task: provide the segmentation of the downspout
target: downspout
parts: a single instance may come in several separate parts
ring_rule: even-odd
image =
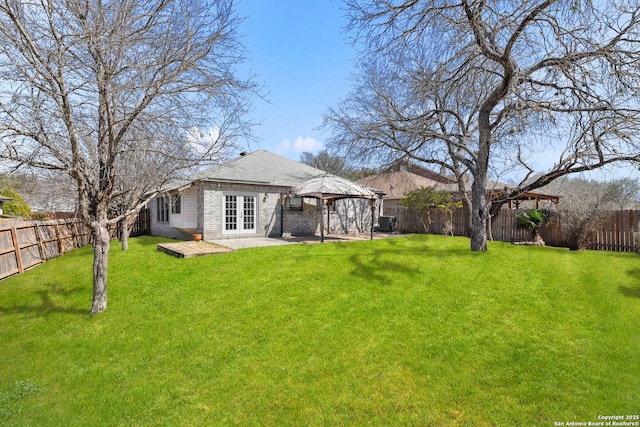
[[[286,196],[285,194],[281,194],[281,213],[280,220],[281,236],[279,237],[283,238],[284,236],[284,228],[283,230],[284,224],[284,200]]]

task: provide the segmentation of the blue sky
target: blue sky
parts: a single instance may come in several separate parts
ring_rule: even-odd
[[[348,41],[348,36],[345,32],[346,21],[343,0],[238,0],[236,7],[237,14],[245,19],[239,29],[242,36],[241,41],[245,47],[247,60],[243,68],[257,75],[256,82],[264,84],[267,102],[255,96],[253,103],[254,109],[250,115],[251,120],[262,123],[255,128],[256,141],[245,147],[250,152],[261,148],[298,161],[303,151],[318,153],[330,133],[318,129],[328,108],[337,105],[338,101],[348,94],[356,51]],[[600,170],[590,174],[591,178],[606,180],[615,177],[638,177],[638,169],[621,165]],[[544,170],[551,166],[557,156],[545,156],[539,159],[538,167]],[[524,173],[515,173],[514,179],[522,178]]]
[[[336,105],[340,98],[346,96],[349,88],[349,79],[356,51],[347,41],[347,35],[343,32],[348,20],[344,19],[343,2],[339,0],[240,0],[236,7],[239,15],[246,18],[239,30],[242,35],[242,42],[247,50],[247,66],[257,75],[256,81],[265,85],[266,97],[270,102],[254,98],[254,110],[250,116],[254,121],[263,123],[255,128],[256,142],[250,143],[249,150],[264,149],[299,161],[302,151],[317,152],[323,148],[324,139],[328,134],[317,129],[322,123],[322,118],[328,107]]]

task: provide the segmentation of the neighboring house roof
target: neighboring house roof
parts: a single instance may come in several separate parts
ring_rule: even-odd
[[[408,171],[404,171],[387,172],[377,175],[366,177],[358,181],[361,184],[384,191],[386,194],[384,198],[390,200],[397,200],[405,198],[405,194],[422,187],[429,187],[437,190],[441,190],[453,192],[458,192],[458,185],[454,183],[445,183],[431,179]]]
[[[263,150],[259,150],[241,156],[225,163],[215,166],[190,176],[190,181],[204,180],[264,184],[289,187],[318,176],[325,175],[326,172],[299,162]]]
[[[404,171],[421,176],[440,183],[449,184],[455,184],[456,182],[455,176],[451,174],[445,174],[444,172],[438,173],[426,168],[410,162],[405,159],[393,163],[384,173]]]
[[[446,177],[441,176],[441,179],[437,178],[436,173],[427,169],[418,167],[411,169],[419,174],[406,170],[402,170],[394,172],[387,172],[377,175],[366,177],[358,181],[361,184],[380,189],[386,192],[385,199],[390,200],[399,200],[404,198],[406,194],[421,187],[428,187],[453,193],[459,192],[458,184]],[[490,197],[498,197],[516,188],[510,184],[494,181],[487,181],[487,195]],[[517,200],[532,200],[538,202],[542,200],[550,200],[557,205],[560,197],[546,194],[535,191],[529,191],[519,195]],[[464,183],[465,191],[471,192],[471,183],[467,178]],[[422,173],[427,170],[429,173]]]
[[[1,195],[0,196],[0,203],[5,202],[11,201],[14,199]]]

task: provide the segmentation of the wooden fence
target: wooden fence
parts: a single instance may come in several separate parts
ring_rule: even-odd
[[[89,227],[79,219],[65,219],[63,220],[37,221],[24,222],[16,221],[0,223],[0,279],[22,272],[58,256],[91,243],[91,233]],[[148,210],[142,210],[130,228],[130,237],[148,234],[150,229],[150,216]],[[120,229],[115,225],[110,228],[111,238],[119,238]]]
[[[591,242],[588,247],[589,249],[627,252],[636,251],[639,243],[636,239],[636,234],[640,221],[640,210],[626,210],[609,212],[599,224],[597,231],[591,237]],[[443,234],[447,231],[452,230],[455,236],[469,236],[468,220],[462,209],[456,210],[451,216],[435,208],[430,211],[431,225],[426,220],[428,230],[426,232],[418,214],[408,208],[393,208],[384,210],[384,216],[393,216],[397,217],[398,231],[402,233],[418,233]],[[500,241],[510,242],[531,240],[530,231],[517,228],[516,215],[522,211],[510,210],[502,210],[498,216],[492,219],[490,238]],[[566,247],[565,238],[562,229],[562,214],[557,214],[552,223],[540,230],[540,234],[548,246]]]
[[[145,208],[139,212],[135,222],[130,225],[130,237],[134,237],[142,235],[146,235],[150,233],[150,224],[151,218],[149,209]],[[118,233],[121,231],[118,228]],[[119,235],[116,237],[119,238]]]
[[[78,219],[58,220],[36,222],[28,222],[7,226],[0,226],[0,279],[26,270],[67,252],[88,244],[90,240],[90,233],[88,227]]]

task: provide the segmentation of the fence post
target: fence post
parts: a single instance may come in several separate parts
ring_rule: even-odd
[[[146,232],[145,234],[151,234],[151,214],[149,209],[147,208],[145,208],[144,224]]]
[[[15,226],[11,226],[10,230],[16,255],[16,260],[18,268],[18,273],[23,273],[22,261],[21,258],[20,247],[19,242],[17,236],[17,231]]]
[[[59,227],[59,223],[60,222],[56,221],[55,228],[57,242],[58,244],[59,256],[63,255],[65,251],[64,250],[64,246],[62,240],[62,238]]]
[[[77,224],[75,221],[72,223],[73,231],[73,239],[74,249],[78,249],[80,246],[80,244],[78,240],[78,231]]]
[[[44,263],[47,261],[46,256],[46,254],[44,250],[42,233],[41,232],[40,224],[36,221],[35,226],[36,238],[37,240],[41,258],[42,262]]]

